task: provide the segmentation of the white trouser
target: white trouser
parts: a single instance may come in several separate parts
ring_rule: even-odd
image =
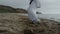
[[[31,21],[35,22],[39,21],[38,17],[36,13],[37,9],[35,3],[33,1],[32,3],[28,8],[28,16]]]

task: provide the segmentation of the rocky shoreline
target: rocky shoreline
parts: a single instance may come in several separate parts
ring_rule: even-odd
[[[46,19],[41,19],[42,22],[39,24],[30,24],[30,22],[28,18],[28,16],[21,15],[17,13],[1,13],[0,16],[0,34],[60,34],[60,23],[59,25],[60,22],[55,21]]]

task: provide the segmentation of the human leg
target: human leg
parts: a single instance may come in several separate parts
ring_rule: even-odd
[[[31,7],[29,7],[28,10],[28,14],[29,20],[33,22],[34,23],[40,22],[39,21],[38,17],[36,13],[36,9]]]

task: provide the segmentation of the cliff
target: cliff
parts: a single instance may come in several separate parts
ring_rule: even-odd
[[[14,8],[9,6],[1,5],[0,6],[0,13],[26,13],[28,12],[24,9],[20,8]]]

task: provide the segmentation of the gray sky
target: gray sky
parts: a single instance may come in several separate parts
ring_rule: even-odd
[[[0,5],[6,5],[11,6],[17,8],[22,8],[26,9],[28,6],[28,2],[30,1],[26,0],[0,0]]]
[[[40,0],[41,6],[40,10],[39,8],[38,11],[43,13],[44,14],[60,14],[60,0]],[[27,9],[27,8],[29,4],[28,5],[29,0],[0,0],[0,4],[2,5],[6,5],[11,6],[17,8],[22,8]]]

